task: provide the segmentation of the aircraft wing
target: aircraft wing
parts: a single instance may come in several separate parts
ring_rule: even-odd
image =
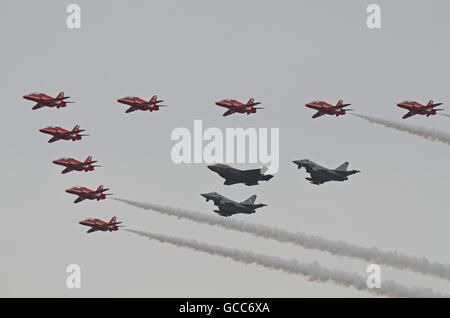
[[[65,99],[67,99],[67,97],[62,97],[60,98],[56,98],[44,100],[45,99],[41,99],[41,102],[49,103],[53,103],[57,102],[62,101]]]
[[[86,198],[79,196],[74,202],[74,203],[78,203],[86,199]]]
[[[66,168],[60,173],[64,174],[69,172],[73,170],[74,169],[69,168],[69,167]]]
[[[259,176],[261,173],[261,169],[252,169],[250,170],[245,170],[241,171],[241,173],[248,177],[252,177],[255,178],[259,177]]]
[[[91,233],[99,230],[95,227],[93,227],[89,229],[86,233]]]
[[[44,107],[43,105],[38,103],[38,104],[35,105],[32,109],[32,110],[36,110],[41,108]]]
[[[96,195],[100,194],[109,190],[108,188],[102,188],[104,189],[92,191],[87,193],[84,193],[83,196],[88,197],[96,196]]]
[[[137,108],[133,106],[132,106],[126,110],[125,113],[129,113],[137,110],[139,108]]]
[[[87,166],[91,164],[98,162],[96,161],[91,161],[89,162],[83,162],[76,164],[71,164],[71,166],[76,167],[82,167]]]
[[[329,171],[321,169],[319,170],[312,169],[310,172],[311,179],[313,179],[312,181],[317,184],[320,184],[330,180],[330,178],[327,178],[327,173],[328,175]]]
[[[415,113],[414,113],[410,111],[411,112],[409,112],[402,117],[404,119],[411,117],[415,115]]]
[[[83,129],[75,131],[70,131],[62,133],[57,133],[54,135],[61,136],[69,136],[79,133],[86,131]]]
[[[347,105],[339,105],[341,106],[337,106],[327,107],[326,110],[332,110],[330,111],[337,110],[338,110],[346,106],[349,106]]]
[[[48,142],[48,143],[52,143],[57,141],[61,138],[59,138],[55,136],[53,136]]]
[[[324,115],[325,114],[320,111],[316,112],[312,117],[312,118],[316,118]]]
[[[239,181],[235,181],[228,179],[227,178],[224,182],[224,185],[231,185],[236,184],[241,182]]]
[[[418,109],[422,110],[428,110],[433,109],[433,108],[438,106],[442,104],[440,103],[438,104],[434,104],[427,106],[423,106]]]
[[[224,113],[223,116],[228,116],[234,113],[235,111],[231,109],[230,109]]]
[[[236,106],[232,107],[235,109],[243,109],[250,108],[251,106],[244,104]]]

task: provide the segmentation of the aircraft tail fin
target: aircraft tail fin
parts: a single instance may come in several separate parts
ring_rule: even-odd
[[[77,125],[71,130],[73,131],[77,131],[81,128],[79,127],[81,126]]]
[[[341,100],[343,99],[339,100],[336,106],[342,106],[343,104],[343,100]]]
[[[346,171],[349,165],[349,163],[348,162],[344,162],[344,163],[340,165],[340,166],[335,169],[335,170],[340,171]]]
[[[62,91],[57,95],[56,99],[57,98],[60,99],[58,98],[63,98],[64,96],[64,92]]]
[[[96,191],[100,191],[103,190],[103,185],[100,185],[97,189]]]
[[[253,195],[241,203],[248,204],[254,204],[255,201],[257,197],[256,195]]]
[[[153,95],[151,99],[150,98],[149,102],[152,103],[157,101],[157,95]]]
[[[88,156],[85,161],[85,163],[88,162],[92,161],[92,156]]]
[[[110,223],[115,223],[116,222],[116,218],[114,215],[114,218],[113,216],[109,222]]]
[[[428,106],[430,106],[434,104],[434,103],[432,99],[430,99],[427,105]]]
[[[247,105],[255,103],[254,102],[254,98],[250,98],[248,102],[247,101]]]

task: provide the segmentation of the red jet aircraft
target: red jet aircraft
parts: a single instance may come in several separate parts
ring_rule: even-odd
[[[107,195],[113,195],[111,194],[104,194],[103,192],[110,190],[108,189],[104,189],[102,185],[100,185],[95,191],[87,188],[85,187],[75,187],[65,190],[66,192],[71,194],[78,195],[78,198],[73,203],[77,203],[87,199],[92,200],[97,200],[97,201],[105,199]]]
[[[345,109],[343,108],[352,104],[343,104],[343,100],[339,100],[335,107],[334,106],[323,101],[315,101],[305,104],[306,107],[314,109],[318,111],[312,117],[312,118],[316,118],[321,116],[324,115],[335,115],[337,116],[346,114],[346,111],[350,111],[353,109]]]
[[[258,109],[264,109],[261,107],[253,107],[262,103],[258,102],[254,102],[254,98],[250,98],[246,105],[236,100],[230,99],[226,99],[216,102],[215,104],[219,106],[224,107],[228,109],[223,115],[223,116],[227,116],[232,114],[235,113],[245,113],[248,115],[251,113],[256,113],[257,108]]]
[[[129,105],[130,107],[125,112],[125,113],[129,113],[138,110],[147,111],[147,110],[151,112],[159,110],[159,107],[167,107],[167,105],[163,105],[157,104],[163,102],[163,100],[157,100],[157,95],[155,95],[148,101],[146,101],[138,97],[128,96],[117,100],[119,103]]]
[[[91,233],[97,231],[117,231],[121,226],[117,225],[123,223],[121,222],[116,222],[116,217],[114,217],[108,222],[94,218],[89,218],[79,222],[82,225],[91,227],[87,232],[87,233]]]
[[[82,136],[89,136],[86,134],[79,134],[84,131],[86,130],[80,130],[80,129],[79,125],[77,125],[70,131],[60,127],[53,126],[40,129],[39,131],[43,133],[48,134],[54,136],[47,142],[52,143],[59,140],[71,140],[73,141],[82,139]]]
[[[443,110],[445,109],[435,109],[433,108],[440,105],[443,103],[439,103],[433,104],[433,100],[429,100],[428,104],[427,105],[423,105],[415,101],[405,101],[397,104],[398,107],[403,108],[408,110],[408,114],[407,112],[402,118],[405,119],[412,116],[419,114],[420,115],[425,115],[428,117],[431,115],[435,115],[437,110],[438,111]]]
[[[26,95],[23,96],[23,98],[38,103],[31,109],[36,110],[43,107],[55,107],[57,108],[66,107],[67,103],[74,103],[70,101],[64,101],[69,98],[71,97],[66,97],[64,96],[64,92],[61,92],[54,98],[43,93],[33,93]]]
[[[86,172],[95,170],[94,169],[94,167],[102,167],[99,165],[92,165],[98,161],[92,161],[92,157],[90,155],[84,162],[71,158],[61,158],[53,161],[53,163],[59,165],[67,167],[60,173],[64,174],[67,173],[71,171],[84,171]]]

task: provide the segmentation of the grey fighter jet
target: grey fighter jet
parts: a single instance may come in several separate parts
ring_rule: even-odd
[[[205,193],[200,195],[207,199],[205,201],[213,200],[215,205],[220,209],[213,211],[220,215],[226,217],[236,214],[240,213],[247,214],[253,214],[257,208],[268,206],[265,204],[256,204],[254,203],[256,199],[257,195],[254,195],[242,202],[237,202],[229,199],[215,192]]]
[[[310,174],[310,178],[304,178],[310,182],[310,183],[318,185],[330,181],[343,181],[348,180],[348,176],[361,172],[357,170],[347,170],[349,163],[345,162],[341,165],[335,169],[329,169],[321,166],[307,159],[297,160],[293,161],[298,167],[298,169],[304,167],[309,174]]]
[[[208,166],[209,169],[215,172],[225,179],[224,185],[231,185],[239,183],[243,183],[248,186],[257,185],[259,181],[268,181],[274,176],[269,174],[265,175],[264,173],[267,168],[254,169],[250,170],[240,170],[224,164],[217,164]]]

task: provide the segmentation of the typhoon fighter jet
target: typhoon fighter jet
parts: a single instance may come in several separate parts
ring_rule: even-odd
[[[67,103],[74,103],[70,101],[66,101],[66,99],[71,98],[68,96],[64,96],[64,92],[61,92],[54,98],[46,94],[42,93],[36,93],[38,92],[29,94],[23,96],[23,98],[38,103],[31,109],[35,110],[39,109],[43,107],[55,107],[59,109],[59,108],[66,107]]]
[[[402,118],[405,119],[415,115],[426,115],[427,118],[431,115],[435,115],[437,111],[445,110],[443,109],[437,109],[433,108],[436,107],[440,105],[442,105],[442,103],[434,103],[433,100],[429,100],[429,102],[425,105],[420,104],[419,102],[413,101],[404,101],[400,103],[397,104],[398,107],[408,110],[408,114],[407,112]]]
[[[87,232],[87,233],[91,233],[97,231],[110,231],[108,232],[116,231],[121,227],[124,227],[119,225],[123,222],[116,222],[116,217],[112,217],[110,221],[108,222],[95,218],[90,218],[80,221],[79,224],[82,225],[90,227],[90,228]]]
[[[236,100],[232,99],[225,99],[214,103],[218,106],[224,107],[228,109],[224,114],[223,112],[223,116],[228,116],[234,113],[239,113],[244,114],[246,113],[248,115],[252,113],[256,113],[257,109],[264,109],[261,107],[254,107],[257,105],[261,104],[261,102],[256,102],[255,103],[254,98],[250,98],[248,102],[245,104]]]
[[[318,185],[330,181],[343,181],[348,180],[348,176],[361,172],[356,170],[347,170],[349,163],[345,162],[341,165],[335,169],[329,169],[319,165],[307,159],[297,160],[293,161],[298,167],[298,169],[304,167],[309,174],[310,174],[310,178],[304,178],[310,182],[310,183]]]
[[[225,179],[224,185],[231,185],[239,183],[242,183],[248,186],[257,185],[259,181],[268,181],[274,176],[269,174],[265,175],[264,172],[268,169],[264,167],[259,169],[245,170],[240,170],[224,164],[217,164],[208,166],[209,169],[215,172]]]
[[[253,214],[257,208],[260,208],[268,205],[264,204],[256,204],[254,203],[256,199],[257,195],[254,195],[242,202],[237,202],[227,198],[215,192],[207,193],[201,194],[206,200],[206,201],[213,200],[214,204],[220,209],[216,210],[212,210],[221,216],[228,217],[234,214],[242,213],[243,214]]]

